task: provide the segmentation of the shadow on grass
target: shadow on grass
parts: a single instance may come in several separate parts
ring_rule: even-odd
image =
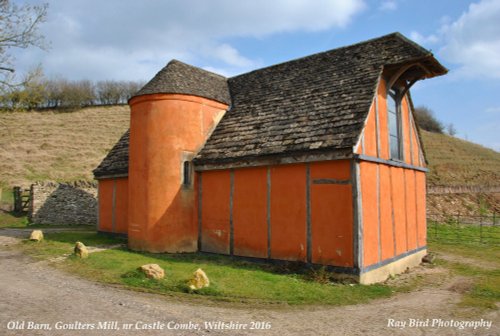
[[[46,239],[63,243],[75,244],[77,240],[83,242],[85,245],[98,247],[121,244],[125,246],[118,250],[157,261],[158,263],[185,264],[220,266],[228,267],[235,270],[258,271],[281,275],[292,275],[310,281],[322,283],[336,282],[340,282],[337,278],[337,274],[327,271],[325,267],[316,265],[310,265],[303,262],[283,261],[279,261],[229,256],[201,252],[189,253],[154,253],[133,251],[126,248],[127,239],[125,237],[105,235],[95,232],[59,232],[55,233],[46,233]],[[353,281],[343,280],[341,283],[350,283]]]
[[[61,266],[71,272],[95,281],[126,286],[137,290],[172,295],[176,293],[211,298],[221,301],[302,304],[317,304],[340,305],[363,303],[375,298],[387,297],[391,295],[391,288],[385,285],[347,285],[329,280],[333,274],[321,268],[312,271],[298,263],[286,263],[275,265],[265,262],[258,262],[220,255],[199,253],[169,254],[165,253],[159,254],[131,251],[124,247],[119,247],[91,253],[89,258],[82,259],[71,256]],[[108,246],[125,243],[124,238],[106,236],[93,232],[61,232],[57,233],[48,233],[45,240],[39,244],[25,243],[33,254],[42,255],[49,259],[60,256],[65,253],[71,253],[75,242],[80,241],[89,246]],[[210,280],[210,286],[194,291],[189,289],[187,282],[197,268],[203,268]],[[148,279],[136,269],[142,265],[156,263],[165,270],[165,278],[160,280]]]
[[[63,243],[75,244],[78,241],[83,242],[87,246],[92,246],[96,247],[123,244],[125,245],[127,241],[125,237],[118,237],[100,234],[94,231],[85,232],[81,232],[77,231],[58,232],[49,232],[45,234],[45,239],[48,240]],[[79,227],[74,227],[79,229]]]

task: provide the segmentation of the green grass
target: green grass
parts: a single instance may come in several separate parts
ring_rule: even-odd
[[[450,221],[446,223],[438,223],[433,221],[429,221],[428,226],[428,240],[432,242],[434,241],[455,243],[472,244],[489,244],[493,246],[497,246],[500,245],[500,225],[491,226],[483,225],[484,226],[465,224],[460,224],[453,221]]]
[[[92,280],[142,291],[199,299],[206,298],[217,301],[269,304],[273,303],[343,305],[363,303],[378,298],[388,297],[394,293],[410,292],[419,288],[445,285],[446,280],[441,279],[443,273],[411,276],[407,281],[367,286],[334,282],[325,270],[304,271],[297,268],[250,262],[226,256],[193,253],[189,254],[157,254],[133,252],[123,248],[116,248],[90,254],[89,259],[81,259],[71,256],[54,264],[67,271]],[[480,312],[495,309],[500,295],[500,267],[490,267],[499,264],[500,256],[500,246],[493,244],[488,244],[430,241],[428,245],[430,251],[454,256],[450,259],[438,259],[435,266],[447,268],[452,275],[466,278],[470,283],[462,295],[460,307],[473,308]],[[81,241],[88,246],[112,245],[125,242],[125,240],[102,235],[92,232],[64,232],[60,233],[46,233],[44,241],[36,243],[24,240],[22,247],[25,252],[37,258],[49,259],[70,255],[76,241]],[[211,286],[198,291],[188,290],[187,282],[194,271],[201,267],[210,278]],[[140,266],[149,263],[159,264],[166,272],[165,279],[159,280],[148,279],[136,269]]]
[[[57,257],[72,253],[72,250],[76,241],[81,241],[90,246],[103,246],[124,243],[124,239],[115,238],[103,235],[99,235],[94,232],[60,232],[56,233],[44,233],[44,240],[38,242],[34,242],[27,240],[23,240],[22,249],[28,254],[40,259],[45,259]]]
[[[451,262],[439,259],[438,264],[451,270],[454,274],[468,277],[474,280],[470,289],[463,294],[460,306],[477,308],[481,310],[490,309],[494,310],[498,309],[497,305],[500,300],[500,269],[486,269],[481,267],[477,267],[459,262]]]
[[[5,212],[0,210],[0,228],[26,228],[28,225],[28,220],[26,216],[24,215],[16,215],[11,212]]]
[[[391,296],[392,289],[384,285],[353,285],[329,282],[323,283],[311,280],[311,272],[285,272],[283,267],[248,262],[234,259],[230,257],[199,254],[156,254],[132,252],[125,249],[114,249],[92,253],[88,259],[69,258],[59,265],[69,271],[84,277],[107,283],[121,285],[130,288],[172,295],[188,295],[192,297],[207,297],[217,300],[237,302],[346,305],[366,302],[372,299]],[[72,233],[47,234],[45,240],[39,243],[25,242],[23,247],[26,252],[36,257],[45,259],[60,256],[71,251],[75,241],[80,241],[89,246],[104,244],[112,244],[123,241],[90,233]],[[187,281],[197,268],[202,268],[211,280],[211,286],[192,293],[187,286]],[[137,269],[142,264],[157,263],[165,270],[166,275],[164,280],[146,279]]]
[[[13,204],[14,200],[13,192],[12,188],[7,187],[3,186],[0,182],[0,188],[2,192],[1,193],[0,197],[1,203]]]
[[[488,309],[493,310],[498,309],[497,305],[500,300],[500,244],[495,242],[485,243],[480,243],[468,241],[433,240],[428,243],[429,250],[453,256],[456,261],[449,261],[438,258],[436,264],[451,270],[452,274],[466,277],[472,280],[472,286],[463,295],[459,306],[479,309],[480,312]],[[443,230],[448,230],[448,235],[452,229],[444,225]],[[472,262],[476,261],[475,265],[470,264]],[[487,265],[483,265],[486,261]]]

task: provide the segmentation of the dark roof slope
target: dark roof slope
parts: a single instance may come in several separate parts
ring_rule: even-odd
[[[208,98],[229,105],[230,101],[229,93],[227,85],[227,79],[220,75],[192,66],[176,60],[172,60],[160,71],[140,90],[133,97],[147,94],[166,93],[188,94]]]
[[[410,61],[432,57],[431,53],[398,33],[394,33],[382,37],[353,45],[317,54],[243,74],[229,79],[229,86],[233,105],[220,122],[194,161],[198,164],[231,162],[243,159],[274,155],[288,155],[314,151],[336,151],[353,147],[358,140],[376,90],[378,79],[385,65],[406,63]],[[446,71],[436,60],[432,59],[436,72]]]
[[[118,142],[113,147],[105,158],[93,172],[95,177],[98,178],[111,175],[128,175],[129,142],[129,130],[127,130],[122,136]]]
[[[374,96],[378,80],[385,67],[421,60],[430,72],[425,76],[430,77],[445,73],[446,69],[435,60],[430,52],[398,33],[385,36],[349,46],[313,55],[243,74],[229,79],[174,60],[158,73],[136,96],[157,93],[182,93],[203,96],[232,106],[222,119],[195,160],[196,164],[226,163],[266,156],[285,156],[304,153],[325,152],[347,152],[356,144]],[[128,169],[128,131],[94,172],[96,177],[118,174],[126,174]]]

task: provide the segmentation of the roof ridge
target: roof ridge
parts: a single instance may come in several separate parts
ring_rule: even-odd
[[[222,75],[209,70],[184,62],[177,59],[171,59],[165,66],[164,68],[168,67],[171,63],[178,63],[184,66],[190,67],[196,69],[196,70],[200,70],[207,73],[207,74],[216,76],[226,80],[229,78]]]
[[[399,32],[394,32],[381,36],[372,38],[367,40],[336,48],[300,57],[294,59],[281,62],[264,67],[252,70],[248,72],[236,75],[228,78],[230,80],[238,77],[247,75],[254,72],[281,66],[281,65],[295,62],[325,54],[332,53],[332,52],[350,48],[357,47],[364,44],[372,43],[375,41],[389,38],[393,36],[398,38],[405,42],[409,42],[412,46],[425,53],[430,55],[434,55],[430,51],[424,48],[408,38]]]

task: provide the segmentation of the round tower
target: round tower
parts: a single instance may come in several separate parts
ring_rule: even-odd
[[[198,231],[195,207],[197,198],[195,185],[197,180],[191,161],[204,144],[210,134],[224,114],[229,104],[229,95],[226,78],[177,61],[172,61],[133,97],[128,101],[131,109],[128,177],[129,181],[128,240],[130,249],[154,252],[192,252],[197,250]]]

